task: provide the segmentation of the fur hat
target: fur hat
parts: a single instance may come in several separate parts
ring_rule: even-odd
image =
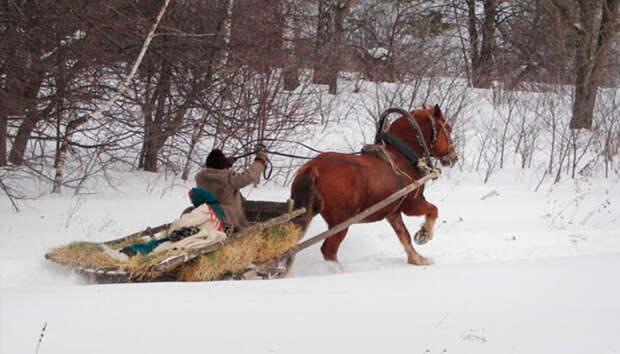
[[[209,154],[206,160],[206,164],[205,165],[207,168],[224,169],[231,167],[232,165],[231,161],[227,158],[221,150],[217,149],[213,149]]]

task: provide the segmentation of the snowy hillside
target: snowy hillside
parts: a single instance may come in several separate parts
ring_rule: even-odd
[[[498,114],[488,102],[469,111],[459,130],[466,141],[463,164],[445,173],[427,188],[426,197],[440,208],[435,240],[416,249],[435,263],[429,267],[410,266],[399,242],[387,222],[352,226],[339,252],[340,264],[324,262],[316,245],[297,256],[290,278],[280,280],[110,285],[88,284],[75,274],[42,259],[47,249],[76,240],[105,241],[173,219],[188,204],[186,191],[193,185],[168,175],[137,172],[117,174],[114,188],[101,183],[91,194],[48,195],[21,202],[21,212],[16,213],[4,194],[0,200],[0,353],[35,353],[41,334],[40,353],[388,353],[620,353],[620,283],[616,280],[620,265],[620,182],[617,174],[578,174],[575,179],[563,178],[556,185],[537,168],[544,158],[523,169],[517,155],[510,155],[503,169],[491,166],[476,141],[486,122]],[[342,121],[314,137],[313,145],[343,151],[372,139],[372,125],[362,119]],[[243,191],[248,199],[284,201],[289,195],[288,187],[270,183]],[[325,230],[326,224],[317,216],[309,227],[307,238]],[[404,218],[409,230],[417,230],[422,218]],[[474,168],[477,156],[482,156],[482,168]]]

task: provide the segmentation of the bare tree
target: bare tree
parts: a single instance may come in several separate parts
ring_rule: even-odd
[[[343,53],[342,46],[345,32],[343,27],[345,18],[350,12],[356,0],[318,0],[318,13],[316,51],[313,82],[319,84],[329,84],[329,94],[337,94],[337,80],[341,65],[340,59]]]
[[[620,0],[607,0],[593,1],[579,0],[569,1],[549,0],[554,8],[560,33],[563,33],[574,40],[574,68],[576,72],[574,100],[570,129],[592,129],[594,107],[598,89],[601,85],[604,75],[607,71],[607,67],[611,46],[618,31],[618,12]]]
[[[298,33],[298,29],[296,9],[292,0],[282,0],[282,8],[283,26],[282,35],[284,63],[283,74],[285,90],[294,90],[300,85],[299,80],[299,63],[296,57],[296,40]]]
[[[495,47],[495,36],[496,28],[495,24],[497,13],[498,0],[483,0],[483,14],[481,20],[477,14],[476,0],[466,0],[468,13],[468,27],[470,46],[470,54],[472,81],[472,87],[485,88],[490,87],[493,77],[493,59]]]

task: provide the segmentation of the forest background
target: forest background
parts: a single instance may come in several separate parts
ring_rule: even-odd
[[[546,161],[534,166],[555,179],[600,171],[602,175],[618,174],[620,135],[618,82],[620,77],[618,29],[620,0],[466,0],[420,1],[416,0],[208,1],[186,0],[158,1],[115,0],[102,2],[3,0],[0,4],[0,185],[17,211],[20,199],[37,197],[37,193],[84,192],[92,181],[108,180],[109,172],[139,170],[170,173],[186,179],[203,164],[208,150],[218,147],[233,155],[251,151],[256,139],[271,138],[305,142],[312,129],[334,123],[374,124],[382,110],[394,106],[411,109],[438,102],[454,127],[454,138],[460,146],[475,144],[474,155],[460,161],[460,170],[482,171],[485,183],[495,170],[503,168],[509,152],[525,168],[532,168],[532,161]],[[476,89],[485,89],[494,109],[491,118],[466,135],[473,108],[480,104]],[[275,160],[275,180],[287,184],[301,160]],[[162,19],[135,73],[130,73],[161,10]],[[290,142],[272,141],[267,148],[285,152],[297,149]],[[345,90],[364,96],[350,104],[339,99]],[[44,187],[31,191],[28,180]],[[108,109],[98,112],[106,102],[114,102]],[[374,83],[371,89],[361,90],[366,83]]]

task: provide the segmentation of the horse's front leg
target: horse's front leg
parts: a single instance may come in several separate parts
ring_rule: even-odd
[[[414,241],[420,245],[424,244],[433,239],[434,235],[434,228],[436,220],[438,216],[438,210],[436,206],[430,203],[423,199],[420,206],[422,212],[425,216],[425,220],[421,227],[414,236]]]
[[[416,216],[425,215],[425,220],[424,222],[414,236],[415,243],[420,245],[424,244],[433,239],[434,235],[434,228],[436,220],[438,216],[438,210],[436,206],[425,200],[423,196],[418,197],[410,203],[405,204],[401,210],[408,216]]]
[[[386,218],[396,233],[400,241],[404,248],[408,258],[408,263],[418,265],[427,265],[429,264],[428,260],[416,252],[411,242],[411,237],[402,219],[401,213],[397,211],[397,212],[387,217]]]

